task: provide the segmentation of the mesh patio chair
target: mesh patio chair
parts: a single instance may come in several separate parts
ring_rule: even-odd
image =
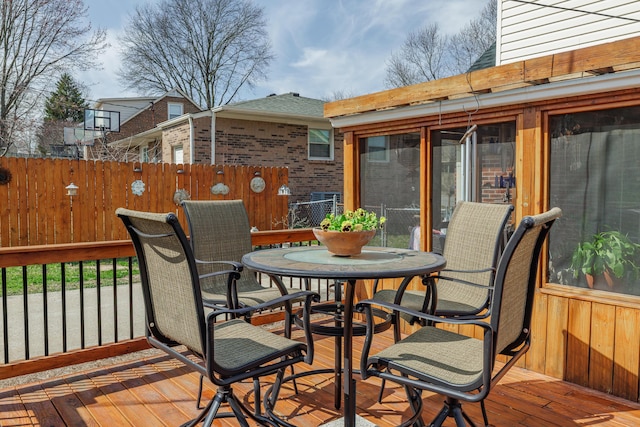
[[[195,419],[185,425],[195,425],[204,419],[204,425],[210,426],[214,419],[225,416],[234,416],[242,426],[248,426],[246,416],[263,425],[283,425],[273,412],[285,368],[301,362],[313,363],[313,342],[309,327],[309,308],[312,299],[318,299],[319,295],[306,291],[296,294],[281,296],[274,301],[262,303],[250,308],[208,310],[206,316],[200,285],[201,280],[191,248],[175,214],[144,213],[120,208],[116,212],[125,225],[134,245],[139,264],[147,320],[147,338],[150,344],[182,362],[210,380],[218,388],[215,396]],[[305,297],[304,310],[304,342],[289,339],[239,319],[250,310],[266,308],[301,296]],[[254,380],[255,407],[253,413],[233,393],[233,384],[246,380]],[[235,281],[243,270],[239,267],[207,273],[203,278],[218,276],[227,281]],[[274,384],[264,394],[265,416],[261,412],[260,377],[276,373]],[[229,403],[232,413],[219,413],[222,403]],[[229,316],[231,320],[220,320]]]
[[[242,200],[198,201],[185,200],[182,204],[188,223],[190,241],[200,274],[205,274],[228,268],[227,261],[240,263],[243,255],[252,251],[250,226],[248,216]],[[236,292],[229,292],[225,278],[217,274],[200,281],[205,305],[213,307],[220,306],[231,308],[254,306],[275,299],[288,293],[287,289],[277,282],[275,287],[262,286],[258,281],[255,273],[244,268],[235,284]]]
[[[411,309],[441,316],[462,316],[475,315],[486,309],[489,302],[497,263],[506,239],[506,227],[514,206],[507,204],[494,204],[460,201],[456,205],[449,224],[442,254],[448,263],[446,269],[422,282],[427,286],[425,290],[405,290],[409,282],[403,282],[397,290],[391,289],[374,290],[374,299],[399,304]],[[395,322],[395,339],[400,339],[400,324]],[[406,320],[413,322],[416,319],[410,319],[403,315]],[[436,300],[437,306],[431,306]]]
[[[356,308],[366,314],[368,327],[361,362],[361,374],[364,380],[372,375],[404,386],[413,415],[401,426],[424,425],[421,418],[422,404],[421,390],[427,390],[445,396],[445,405],[429,426],[440,426],[449,417],[455,418],[456,426],[475,425],[462,408],[461,402],[480,402],[485,426],[489,426],[484,400],[496,384],[529,348],[531,338],[530,327],[539,258],[544,241],[554,221],[561,216],[560,208],[554,208],[544,214],[524,217],[508,242],[498,264],[487,316],[483,318],[456,318],[435,316],[391,303],[372,299],[360,302]],[[373,326],[372,304],[422,319],[428,324],[405,338],[374,355],[369,355],[374,335]],[[482,338],[461,334],[449,329],[437,328],[435,324],[447,324],[460,327],[464,325],[472,326],[482,331]],[[504,365],[494,373],[497,354],[506,356]]]
[[[229,263],[236,263],[240,266],[242,256],[252,251],[251,229],[248,217],[243,200],[204,200],[198,201],[186,200],[181,203],[188,223],[190,243],[195,257],[199,273],[205,275],[228,268]],[[226,307],[230,308],[253,307],[289,294],[288,290],[280,280],[271,281],[276,286],[264,286],[260,284],[255,273],[243,267],[239,277],[232,286],[221,275],[212,275],[200,280],[205,306],[212,308]],[[291,337],[292,323],[295,319],[292,304],[301,302],[302,298],[284,299],[280,306],[285,308],[284,326],[285,336]],[[246,312],[247,319],[254,313],[258,309]],[[293,383],[297,393],[297,384],[294,379]]]

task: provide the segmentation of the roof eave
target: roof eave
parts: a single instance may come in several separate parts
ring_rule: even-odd
[[[432,116],[440,114],[463,113],[469,110],[471,104],[481,109],[535,102],[554,99],[607,92],[635,88],[640,78],[640,69],[632,70],[549,83],[490,93],[476,95],[475,99],[471,96],[449,100],[435,101],[417,105],[403,106],[382,110],[359,113],[347,116],[341,116],[329,118],[334,128],[342,128],[411,118]]]

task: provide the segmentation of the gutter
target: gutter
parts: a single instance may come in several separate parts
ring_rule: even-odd
[[[532,86],[499,92],[477,95],[476,99],[471,96],[459,99],[429,102],[424,104],[356,114],[346,116],[329,118],[334,128],[340,128],[412,118],[433,116],[452,113],[466,113],[471,108],[476,109],[476,100],[480,109],[537,102],[552,99],[610,92],[638,87],[638,82],[640,78],[640,69],[619,72]]]
[[[189,150],[190,159],[189,164],[194,164],[194,131],[193,118],[190,114],[188,118],[189,124],[189,142],[190,152]]]

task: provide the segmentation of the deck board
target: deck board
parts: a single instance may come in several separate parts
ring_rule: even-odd
[[[147,353],[141,358],[37,381],[0,390],[0,426],[28,426],[71,425],[94,426],[174,426],[186,422],[198,413],[195,404],[199,375],[160,352]],[[514,367],[493,390],[486,403],[490,421],[493,426],[545,426],[592,425],[618,427],[640,424],[640,404],[622,399],[520,368]],[[302,426],[316,426],[341,417],[341,412],[333,407],[333,376],[328,374],[298,378],[299,395],[294,395],[290,382],[284,386],[277,407],[279,413],[287,415],[289,422]],[[410,413],[401,387],[387,383],[382,402],[377,402],[380,381],[375,378],[364,381],[357,378],[357,413],[380,427],[394,427]],[[317,337],[314,369],[332,367],[334,346],[332,337]],[[424,419],[428,421],[439,411],[443,398],[430,393],[424,393]],[[235,392],[247,406],[254,407],[253,382],[247,381],[236,387]],[[465,409],[479,424],[482,419],[479,404],[464,404]],[[379,335],[376,345],[383,347],[391,343],[391,330]],[[211,399],[216,389],[205,381],[204,400]],[[236,426],[236,422],[231,419],[216,420],[215,426]],[[272,377],[263,381],[262,392],[271,385]],[[355,351],[361,347],[361,338],[356,338]],[[296,373],[310,368],[299,365]],[[453,424],[449,419],[446,425]]]

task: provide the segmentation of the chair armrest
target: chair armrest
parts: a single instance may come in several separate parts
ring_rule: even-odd
[[[297,291],[299,292],[290,293],[269,301],[255,305],[234,309],[224,309],[216,310],[210,313],[208,317],[217,317],[226,314],[236,317],[244,316],[252,313],[252,312],[283,305],[286,301],[298,300],[302,297],[304,297],[310,302],[308,303],[320,301],[320,296],[317,292],[309,291]]]
[[[434,279],[440,279],[458,283],[466,285],[483,289],[488,290],[493,290],[495,286],[491,285],[486,285],[468,281],[462,279],[445,276],[437,275],[439,276],[433,276]]]
[[[402,313],[436,323],[444,323],[458,325],[474,325],[479,326],[485,329],[490,329],[491,327],[489,323],[481,321],[479,318],[469,318],[465,319],[459,318],[445,318],[414,310],[397,304],[371,299],[366,299],[357,303],[354,310],[361,313],[371,312],[370,306],[377,306]]]
[[[486,268],[473,270],[464,270],[448,269],[444,269],[435,274],[435,276],[437,276],[443,273],[449,272],[466,273],[480,273],[491,272],[491,271],[495,272],[496,269],[492,267],[491,267]]]
[[[208,261],[197,259],[195,261],[197,265],[203,264],[210,265],[229,265],[233,270],[238,271],[242,271],[243,269],[243,264],[233,261]]]

